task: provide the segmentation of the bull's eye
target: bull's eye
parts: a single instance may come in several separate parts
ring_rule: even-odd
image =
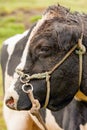
[[[51,51],[51,47],[47,46],[42,46],[39,51],[38,54],[39,52],[39,56],[48,56],[49,55]]]
[[[50,48],[46,46],[42,46],[41,48],[41,52],[48,52]]]

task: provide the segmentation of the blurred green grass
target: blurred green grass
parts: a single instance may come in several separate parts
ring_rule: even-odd
[[[2,80],[1,76],[0,76],[0,130],[6,130],[5,122],[4,121],[2,112],[3,102],[2,103],[3,99],[3,93],[2,84]],[[1,71],[1,67],[0,70],[0,75],[3,75],[2,74]]]
[[[3,41],[9,37],[18,33],[21,33],[31,25],[29,24],[31,24],[36,21],[41,17],[41,13],[43,12],[44,8],[48,7],[50,5],[56,4],[58,3],[69,8],[73,11],[86,12],[87,14],[87,0],[48,0],[50,1],[44,0],[0,0],[0,48],[1,48]],[[2,88],[2,76],[0,76],[0,130],[6,130],[5,124],[3,119],[2,110],[3,93]],[[1,70],[0,68],[0,75],[2,75]],[[31,11],[34,10],[33,12]],[[25,16],[26,13],[26,18]]]
[[[25,8],[26,6],[27,9],[32,8],[37,8],[48,7],[46,6],[54,4],[59,3],[65,6],[67,6],[73,9],[73,10],[86,11],[87,13],[87,8],[86,10],[87,6],[87,0],[48,0],[50,1],[44,0],[18,0],[20,1],[16,0],[0,0],[0,6],[2,10],[3,8],[5,12],[5,10],[9,12],[15,9],[16,8],[22,7]]]
[[[8,13],[6,14],[8,14],[12,12],[12,11],[17,9],[18,8],[22,8],[26,10],[37,8],[41,8],[48,7],[50,5],[54,4],[58,4],[58,3],[60,4],[68,7],[72,10],[77,10],[81,12],[87,12],[87,0],[48,0],[50,1],[44,0],[18,0],[20,1],[16,0],[0,0],[0,14]]]
[[[38,10],[43,9],[50,5],[59,3],[60,4],[69,8],[73,11],[76,10],[80,12],[87,12],[87,0],[76,0],[78,1],[74,0],[49,0],[51,1],[43,0],[20,0],[22,1],[14,0],[0,0],[0,48],[3,40],[4,41],[7,38],[17,33],[19,33],[23,32],[25,28],[24,24],[24,20],[30,23],[34,22],[36,20],[40,17],[39,14],[34,16],[32,16],[26,19],[25,20],[24,15],[22,11],[26,12],[30,10],[30,11],[34,9]],[[15,13],[16,12],[16,14],[12,15],[12,13]],[[18,14],[16,11],[18,10]]]

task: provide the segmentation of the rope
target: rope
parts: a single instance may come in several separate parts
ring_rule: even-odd
[[[47,88],[47,92],[45,102],[44,107],[45,109],[48,104],[50,95],[50,76],[46,71],[46,76]]]
[[[32,103],[32,107],[30,111],[30,113],[34,116],[36,116],[38,120],[42,125],[44,129],[44,130],[48,130],[47,129],[44,122],[42,117],[39,111],[40,107],[40,104],[38,100],[34,98],[32,91],[31,89],[28,94],[30,99]]]
[[[70,51],[64,56],[62,60],[55,65],[51,71],[46,72],[46,76],[47,88],[47,93],[45,102],[44,107],[45,109],[47,106],[49,101],[50,93],[50,75],[63,63],[70,55],[77,47],[77,46],[76,44],[73,48],[72,46],[72,50],[71,48]]]
[[[54,66],[52,70],[47,73],[51,74],[64,62],[70,55],[77,47],[79,45],[76,44],[75,46],[71,48],[69,52],[65,55],[61,61]]]
[[[83,62],[82,57],[84,53],[85,55],[86,50],[85,46],[82,44],[83,34],[82,32],[81,37],[78,41],[78,49],[80,50],[76,51],[77,52],[75,53],[79,55],[79,86],[80,86],[82,78],[82,67],[83,69],[82,64],[82,60]]]
[[[78,46],[79,50],[75,52],[79,55],[79,87],[81,84],[82,79],[82,75],[83,61],[83,54],[87,53],[86,52],[86,49],[84,45],[82,44],[83,34],[82,32],[81,37],[78,41]],[[80,90],[80,88],[75,96],[76,98],[83,101],[87,101],[87,96],[84,95]]]

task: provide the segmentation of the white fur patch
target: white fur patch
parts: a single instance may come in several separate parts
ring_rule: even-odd
[[[7,105],[4,105],[3,113],[4,115],[5,121],[7,126],[7,130],[32,130],[30,128],[32,127],[31,118],[29,116],[27,111],[22,111],[18,112],[20,111],[15,111],[10,109],[5,106]]]
[[[81,100],[75,96],[74,97],[75,100],[80,102]]]
[[[22,37],[23,39],[23,36],[26,36],[29,30],[26,30],[25,32],[21,34],[17,34],[9,38],[4,41],[4,45],[9,45],[13,47],[13,45],[17,43]]]
[[[61,128],[60,127],[58,124],[59,123],[56,123],[55,119],[51,113],[51,111],[47,109],[46,110],[46,125],[48,129],[49,130],[65,130]]]
[[[30,112],[31,111],[28,111],[29,115],[31,118],[41,130],[44,130],[44,128],[42,124],[40,122],[36,117],[37,116],[33,116]]]
[[[80,130],[87,130],[87,123],[84,125],[80,125]]]
[[[28,31],[26,31],[22,34],[19,34],[12,37],[4,41],[4,45],[8,45],[7,50],[9,56],[8,57],[8,61],[6,65],[5,76],[5,92],[7,89],[10,85],[12,80],[13,80],[12,77],[7,74],[8,64],[12,54],[14,50],[16,44],[23,36],[27,35]]]

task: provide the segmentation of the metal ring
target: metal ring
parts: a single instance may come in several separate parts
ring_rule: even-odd
[[[33,91],[33,85],[29,83],[27,83],[23,85],[22,88],[23,92],[28,93],[29,93],[30,90]],[[25,89],[26,86],[30,86],[30,89],[26,90]]]
[[[26,83],[30,81],[30,76],[27,74],[23,74],[25,75],[20,76],[20,80],[22,83]],[[24,79],[23,80],[23,78],[24,78]]]

